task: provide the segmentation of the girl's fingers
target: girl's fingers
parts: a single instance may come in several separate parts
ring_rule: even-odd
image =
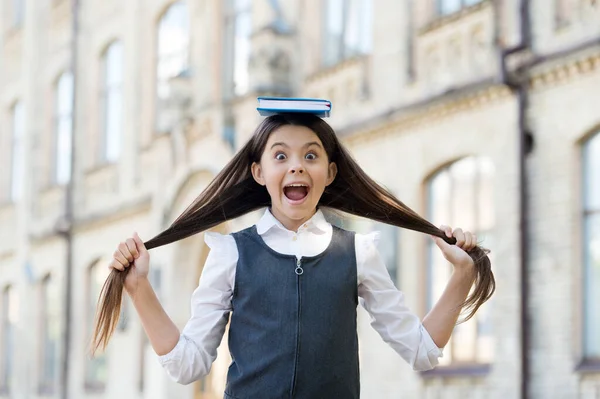
[[[462,230],[463,229],[458,228],[454,230],[453,235],[456,239],[457,240],[456,245],[457,246],[461,248],[463,248],[463,247],[465,243],[465,235]]]
[[[118,249],[122,254],[128,261],[129,262],[133,262],[134,258],[126,244],[123,242],[121,242],[118,247]]]
[[[109,269],[115,269],[120,271],[124,271],[125,267],[119,261],[115,259],[113,259],[109,264]]]
[[[440,230],[444,231],[444,232],[448,238],[452,237],[452,230],[450,226],[442,225],[440,226]]]
[[[136,231],[133,235],[133,239],[136,245],[136,247],[140,255],[146,252],[147,252],[147,250],[143,242],[140,238]]]
[[[139,257],[139,253],[137,249],[135,241],[131,238],[128,238],[125,242],[126,245],[129,251],[132,255],[134,259],[137,259]]]
[[[461,228],[457,228],[453,230],[450,226],[442,225],[439,228],[445,233],[447,237],[454,237],[456,240],[456,246],[466,251],[470,250],[477,246],[478,244],[476,235],[470,232],[464,232]]]
[[[127,267],[129,264],[129,262],[121,252],[118,248],[114,253],[113,256],[114,260],[120,263],[123,267]]]
[[[469,232],[465,232],[465,243],[463,249],[466,251],[468,251],[473,248],[473,235]]]

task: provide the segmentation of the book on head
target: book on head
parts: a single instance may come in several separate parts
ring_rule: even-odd
[[[319,117],[327,117],[330,115],[331,107],[331,102],[325,99],[305,98],[268,97],[258,97],[258,105],[257,109],[260,115],[265,116],[269,116],[281,113],[308,113],[313,114]]]

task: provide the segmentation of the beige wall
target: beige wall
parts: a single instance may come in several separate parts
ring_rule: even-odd
[[[313,0],[279,1],[294,35],[282,38],[265,29],[253,39],[254,50],[281,48],[292,64],[291,85],[295,94],[329,98],[335,103],[330,121],[366,171],[419,213],[425,214],[424,183],[436,170],[464,156],[486,156],[494,162],[495,241],[493,251],[497,291],[491,302],[495,359],[487,376],[427,376],[416,373],[371,330],[366,312],[359,311],[361,382],[364,398],[517,398],[520,386],[518,163],[517,99],[505,86],[487,82],[464,92],[460,86],[497,76],[494,23],[500,21],[499,38],[511,46],[519,41],[518,0],[509,0],[496,10],[489,0],[449,18],[435,18],[432,0],[417,1],[411,10],[408,1],[383,0],[375,2],[372,55],[321,68],[320,2]],[[165,228],[202,190],[233,155],[221,135],[228,112],[236,123],[236,147],[243,145],[260,119],[255,110],[256,92],[224,104],[222,94],[224,42],[220,1],[189,2],[191,21],[191,107],[186,111],[195,123],[182,133],[183,147],[173,141],[176,134],[155,135],[154,94],[155,24],[170,2],[162,0],[82,2],[77,73],[77,147],[73,289],[69,390],[71,398],[193,398],[196,387],[173,384],[158,364],[152,349],[142,340],[143,330],[131,306],[127,331],[117,332],[108,350],[109,379],[103,394],[84,391],[87,333],[87,271],[93,261],[110,255],[117,244],[135,230],[146,240]],[[530,242],[531,398],[596,398],[600,393],[600,374],[575,372],[581,357],[581,248],[580,141],[600,125],[597,109],[600,90],[600,49],[596,47],[540,65],[531,71],[529,122],[536,143],[527,163],[530,183]],[[18,289],[20,304],[13,392],[15,398],[37,398],[40,302],[33,295],[41,279],[49,273],[59,282],[62,291],[66,258],[64,240],[54,232],[64,208],[64,188],[51,186],[53,83],[69,67],[71,18],[68,0],[27,2],[25,29],[9,32],[0,17],[0,188],[0,290],[10,284]],[[99,164],[96,158],[100,121],[98,92],[101,53],[112,40],[123,39],[125,60],[123,140],[121,160],[113,164]],[[208,250],[199,235],[152,251],[152,267],[161,270],[161,301],[176,323],[182,327],[189,316],[189,300]],[[556,29],[553,9],[541,0],[531,1],[535,52],[547,54],[598,36],[598,10],[579,8],[571,25]],[[411,308],[422,317],[425,310],[423,235],[403,230],[399,236],[398,284]],[[18,98],[24,101],[27,117],[26,195],[18,205],[4,201],[9,183],[10,153],[9,108]],[[229,357],[223,344],[209,380],[220,398]],[[267,0],[253,0],[254,27],[258,32],[274,18]],[[233,231],[253,223],[259,215],[254,213],[219,229]],[[415,75],[408,76],[411,46]],[[268,80],[271,75],[255,71],[253,77]],[[25,263],[31,265],[32,279],[26,274]],[[141,377],[145,384],[142,392],[137,385]]]

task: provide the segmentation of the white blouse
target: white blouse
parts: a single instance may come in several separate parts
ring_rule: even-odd
[[[194,291],[191,301],[192,315],[183,330],[175,348],[167,354],[159,357],[159,361],[171,378],[179,383],[188,384],[208,374],[217,354],[217,349],[222,339],[231,309],[231,302],[234,285],[238,252],[234,236],[208,232],[205,235],[205,242],[211,249],[205,264],[198,288]],[[405,304],[403,293],[396,288],[376,247],[379,233],[372,233],[367,235],[355,234],[359,302],[371,316],[371,325],[390,346],[417,371],[427,370],[436,366],[442,354],[417,316],[411,312]],[[287,230],[267,209],[257,224],[257,231],[267,245],[277,252],[298,257],[318,255],[327,248],[332,237],[332,227],[320,210],[296,232]]]

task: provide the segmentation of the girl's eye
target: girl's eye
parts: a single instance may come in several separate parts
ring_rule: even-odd
[[[316,154],[312,153],[308,153],[306,156],[306,159],[309,160],[315,160],[317,158]]]
[[[275,156],[275,159],[278,160],[285,160],[286,158],[285,154],[281,153],[277,153]]]

